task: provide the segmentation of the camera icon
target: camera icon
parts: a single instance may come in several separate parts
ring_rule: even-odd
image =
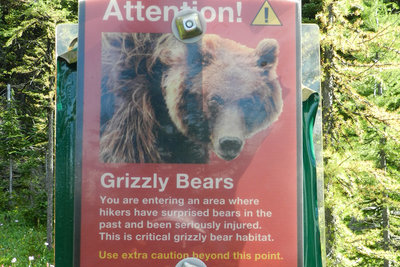
[[[178,31],[180,39],[184,40],[186,39],[193,38],[199,36],[203,34],[203,27],[198,13],[194,12],[192,12],[176,17],[175,21],[176,27]]]

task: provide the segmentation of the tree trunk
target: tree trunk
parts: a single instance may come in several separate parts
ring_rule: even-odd
[[[13,161],[10,157],[9,164],[9,188],[10,198],[12,198],[13,184]]]
[[[47,209],[47,239],[48,247],[51,248],[53,241],[53,211],[54,207],[53,203],[54,195],[54,169],[53,165],[54,151],[54,111],[53,106],[51,103],[48,118],[48,144],[46,160],[46,180],[47,202],[48,202]]]
[[[389,209],[387,206],[383,208],[382,214],[383,226],[384,231],[383,229],[384,246],[384,250],[387,251],[390,249],[390,228],[389,217],[390,211],[389,213]],[[384,262],[384,267],[390,267],[391,265],[391,264],[390,260],[385,259]]]
[[[326,238],[326,254],[329,256],[334,254],[333,247],[334,247],[335,239],[334,237],[335,233],[334,234],[335,224],[334,217],[330,208],[326,207],[325,210],[325,214],[326,230],[325,228],[326,234],[325,232]]]
[[[9,187],[10,199],[12,199],[13,183],[13,161],[10,154],[9,163]],[[7,84],[7,105],[8,109],[10,108],[11,98],[11,85],[9,84]]]
[[[333,97],[334,85],[333,76],[329,68],[326,69],[324,81],[322,83],[322,109],[323,125],[325,125],[324,130],[325,134],[330,134],[332,129],[333,129],[332,114]],[[333,47],[329,46],[324,49],[323,54],[324,60],[326,64],[330,64],[333,60]]]
[[[383,237],[383,249],[386,251],[390,250],[390,225],[389,218],[390,214],[389,207],[385,203],[382,210],[382,215]],[[380,148],[379,155],[380,159],[379,160],[380,164],[379,164],[381,169],[383,169],[386,173],[386,170],[387,166],[385,148],[386,140],[386,138],[384,137],[380,139],[380,144],[381,150]],[[391,264],[390,260],[385,259],[384,262],[384,267],[389,267],[392,265]],[[387,199],[388,197],[387,193],[384,193],[384,199]]]
[[[334,80],[333,75],[330,67],[325,67],[325,76],[323,81],[321,90],[322,96],[322,109],[323,125],[325,125],[324,130],[324,134],[330,134],[333,128],[332,115],[332,110],[334,91]],[[332,44],[324,47],[323,51],[323,55],[325,66],[331,65],[333,61],[334,55],[334,50]],[[328,5],[328,16],[329,20],[328,25],[332,25],[334,21],[333,4]]]

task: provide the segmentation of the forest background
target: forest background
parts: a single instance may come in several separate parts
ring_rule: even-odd
[[[314,23],[320,26],[322,99],[321,106],[323,117],[325,224],[327,266],[400,266],[400,1],[376,0],[302,0],[303,23]],[[78,4],[76,0],[0,0],[0,264],[19,266],[46,266],[54,261],[53,222],[54,178],[53,163],[54,157],[55,67],[55,28],[58,23],[77,23]],[[11,85],[11,94],[7,100],[7,84]]]

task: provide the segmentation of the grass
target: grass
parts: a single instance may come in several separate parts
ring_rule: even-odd
[[[0,213],[0,266],[9,267],[7,266],[17,267],[21,266],[22,267],[41,267],[50,266],[53,262],[54,258],[53,251],[47,248],[46,237],[46,230],[44,226],[35,227],[29,226],[23,222]]]

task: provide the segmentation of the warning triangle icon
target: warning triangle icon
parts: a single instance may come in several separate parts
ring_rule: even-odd
[[[267,0],[265,2],[257,14],[252,23],[252,25],[269,26],[281,26],[282,24],[275,12]]]

